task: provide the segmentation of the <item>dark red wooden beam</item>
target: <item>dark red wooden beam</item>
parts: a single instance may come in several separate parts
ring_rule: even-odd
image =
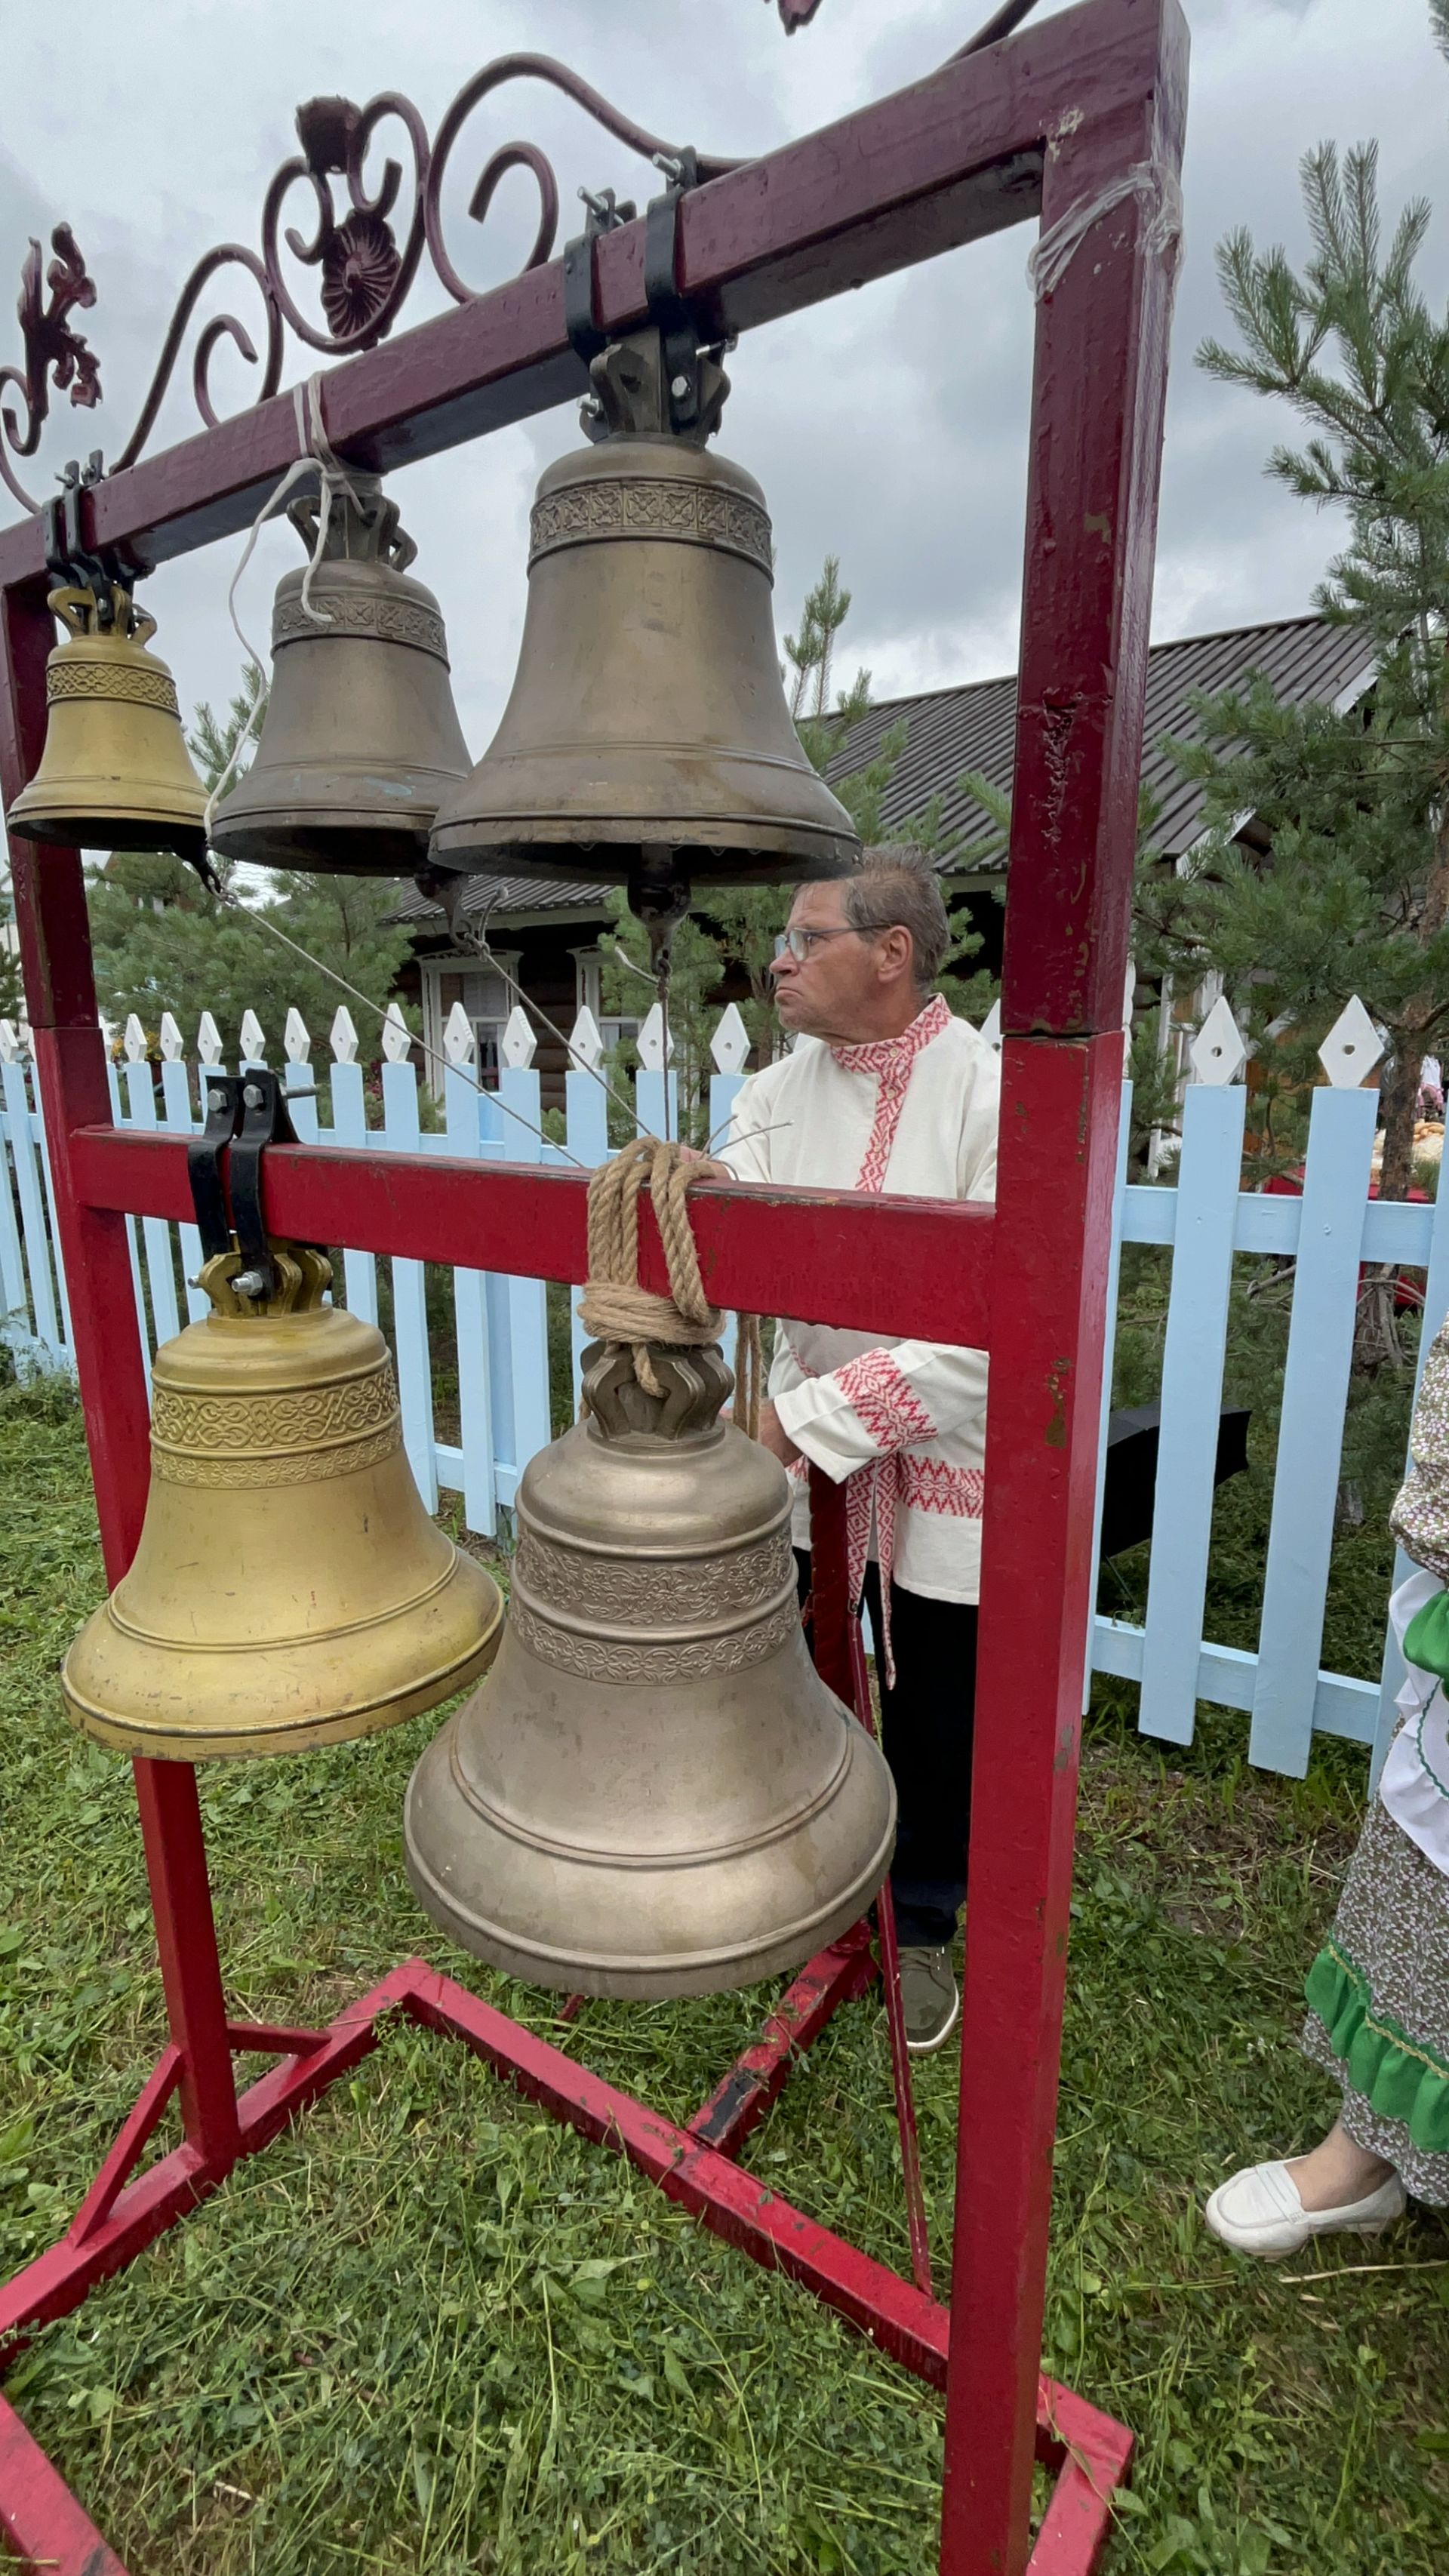
[[[1052,139],[1151,89],[1161,36],[1158,0],[1089,0],[1088,6],[1056,16],[712,182],[687,198],[681,214],[679,272],[682,292],[733,332],[775,319],[1036,214],[1041,203],[1043,151]],[[334,446],[380,471],[449,448],[570,399],[585,383],[563,331],[562,262],[555,260],[326,373],[324,413]],[[126,548],[139,567],[154,565],[245,527],[299,449],[293,402],[285,393],[104,481],[86,501],[92,544]],[[644,318],[642,217],[597,245],[599,313],[606,330],[623,331]],[[39,528],[28,519],[0,532],[0,589],[43,575]]]
[[[873,1331],[984,1345],[993,1209],[966,1203],[706,1184],[689,1198],[706,1290],[720,1305]],[[281,1236],[498,1272],[577,1283],[585,1274],[587,1173],[311,1144],[269,1147],[264,1160],[264,1205],[270,1227]],[[162,1134],[107,1126],[76,1129],[71,1137],[71,1167],[80,1203],[91,1209],[191,1219],[185,1143]],[[641,1202],[641,1279],[665,1294],[668,1281],[651,1211]]]

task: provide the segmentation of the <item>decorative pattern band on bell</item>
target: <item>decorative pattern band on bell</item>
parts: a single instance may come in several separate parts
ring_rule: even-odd
[[[494,1670],[422,1756],[407,1791],[404,1853],[422,1907],[465,1949],[526,1980],[593,1995],[657,1998],[730,1990],[797,1966],[860,1918],[884,1880],[894,1840],[895,1791],[879,1748],[813,1670],[800,1624],[786,1474],[763,1447],[717,1417],[731,1380],[716,1344],[686,1350],[650,1343],[642,1359],[659,1393],[649,1394],[628,1346],[596,1342],[584,1355],[585,1418],[531,1461],[518,1488],[519,1539],[504,1640]]]
[[[145,648],[156,622],[119,582],[91,587],[69,583],[50,592],[48,605],[67,631],[46,664],[47,731],[40,767],[12,804],[6,819],[11,832],[33,840],[107,850],[166,849],[192,860],[204,855],[205,792],[187,753],[175,684],[167,666]]]
[[[548,467],[539,484],[531,522],[528,605],[514,686],[494,740],[469,779],[440,806],[430,847],[435,864],[510,875],[542,873],[608,884],[673,877],[705,884],[761,884],[848,871],[860,849],[850,818],[803,753],[783,690],[771,608],[772,536],[762,490],[748,472],[704,448],[728,380],[710,368],[716,394],[693,437],[671,433],[660,334],[648,330],[603,352],[591,370],[606,436]]]
[[[70,1713],[87,1734],[130,1755],[182,1759],[303,1750],[364,1735],[434,1706],[485,1671],[498,1645],[502,1602],[485,1569],[451,1542],[425,1512],[404,1451],[391,1355],[375,1327],[323,1300],[331,1265],[306,1246],[271,1245],[272,1294],[249,1294],[240,1251],[214,1255],[199,1275],[214,1310],[158,1350],[153,1367],[152,1484],[134,1564],[71,1646],[61,1678]]]
[[[466,777],[471,762],[452,700],[444,621],[435,595],[407,573],[417,551],[376,477],[349,469],[347,485],[331,492],[320,560],[284,575],[274,598],[272,691],[251,768],[218,807],[211,838],[223,856],[272,867],[407,877],[422,863],[438,803]],[[286,515],[313,552],[324,505],[312,496],[294,501]]]

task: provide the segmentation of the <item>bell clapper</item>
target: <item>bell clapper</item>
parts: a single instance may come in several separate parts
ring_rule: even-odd
[[[628,904],[647,932],[656,1000],[662,1022],[664,1070],[667,1078],[669,1045],[668,1005],[674,932],[690,908],[691,882],[679,865],[676,853],[665,844],[643,844],[640,851],[640,864],[629,872],[627,887]],[[668,1133],[668,1087],[666,1078],[664,1124]]]

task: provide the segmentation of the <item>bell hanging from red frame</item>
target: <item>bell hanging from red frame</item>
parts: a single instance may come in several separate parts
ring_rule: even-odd
[[[204,854],[205,791],[188,754],[174,681],[168,666],[146,649],[157,624],[122,584],[98,578],[94,584],[64,583],[49,593],[48,605],[67,632],[46,663],[47,731],[39,768],[8,809],[7,828],[21,837],[59,845],[104,850],[166,849],[194,861]]]
[[[250,768],[217,808],[211,840],[223,857],[273,868],[407,877],[422,864],[438,803],[466,777],[470,759],[452,698],[445,630],[437,599],[407,570],[417,554],[378,478],[348,469],[348,485],[330,494],[325,544],[320,563],[285,574],[276,591],[273,616],[273,678],[261,735]],[[323,503],[313,495],[293,502],[287,514],[311,552]]]
[[[711,389],[692,434],[671,431],[664,342],[654,329],[609,347],[591,368],[604,436],[546,469],[531,517],[528,604],[515,684],[494,740],[469,778],[440,805],[429,852],[436,867],[627,885],[634,908],[647,918],[671,882],[747,886],[847,873],[860,856],[852,821],[805,756],[783,690],[771,609],[772,534],[763,494],[753,476],[705,447],[729,381],[705,358]]]
[[[599,1997],[665,1998],[729,1991],[797,1967],[861,1918],[885,1878],[895,1837],[895,1789],[880,1749],[813,1669],[800,1624],[788,1478],[772,1455],[718,1415],[732,1381],[717,1344],[686,1350],[648,1345],[658,1396],[639,1385],[631,1347],[597,1342],[584,1353],[585,1418],[531,1461],[519,1483],[518,1541],[503,1639],[494,1669],[423,1755],[408,1787],[404,1824],[405,1865],[424,1910],[462,1947],[514,1976]]]

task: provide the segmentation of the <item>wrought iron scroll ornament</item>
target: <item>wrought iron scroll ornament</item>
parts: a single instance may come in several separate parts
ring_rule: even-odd
[[[42,248],[32,237],[22,268],[18,310],[24,353],[24,369],[0,365],[0,389],[16,389],[26,406],[23,421],[8,404],[0,406],[0,473],[24,506],[33,507],[7,464],[6,445],[23,458],[35,454],[49,410],[51,389],[69,393],[72,405],[91,408],[100,400],[99,360],[69,321],[71,311],[93,307],[97,292],[68,224],[60,223],[52,230],[51,247],[55,255],[42,273]]]
[[[391,331],[413,285],[425,247],[440,284],[459,305],[478,299],[457,270],[444,239],[440,197],[450,158],[468,117],[492,92],[517,79],[541,80],[573,101],[603,130],[645,159],[677,173],[688,156],[701,183],[741,165],[730,157],[685,154],[622,113],[568,67],[545,55],[517,52],[496,58],[466,83],[445,113],[431,142],[421,113],[400,91],[383,91],[362,107],[340,96],[310,100],[295,114],[300,151],[283,162],[268,187],[261,212],[261,253],[242,243],[223,242],[202,255],[183,287],[137,422],[109,469],[121,471],[136,461],[150,437],[196,307],[211,280],[227,267],[242,268],[258,288],[264,321],[264,355],[239,317],[226,312],[209,319],[199,333],[192,361],[193,400],[206,427],[219,424],[209,387],[212,357],[223,340],[261,373],[254,401],[270,399],[280,385],[287,328],[309,349],[324,357],[343,358],[374,346]],[[0,479],[27,511],[40,506],[18,478],[9,458],[35,455],[54,389],[88,408],[102,400],[98,358],[68,321],[73,309],[93,307],[97,293],[68,224],[52,232],[53,257],[42,278],[42,248],[32,239],[23,267],[19,307],[24,367],[0,366],[0,388],[19,391],[25,415],[0,402]],[[473,222],[484,224],[501,181],[515,168],[530,172],[538,191],[539,219],[524,271],[551,257],[559,220],[559,188],[553,166],[537,144],[514,139],[495,148],[478,177],[467,209]],[[1037,0],[1004,0],[960,53],[970,54],[1012,33]],[[376,133],[391,118],[405,129],[411,174],[389,156],[372,186],[365,175]],[[282,271],[283,246],[302,267],[317,270],[321,322],[301,309]],[[311,234],[281,223],[285,201],[298,185],[310,189],[316,213]],[[787,34],[810,22],[821,0],[777,0]]]
[[[210,362],[223,339],[261,373],[254,400],[266,401],[280,386],[286,330],[323,357],[342,358],[374,346],[391,331],[413,285],[424,250],[448,295],[461,305],[478,299],[456,268],[444,239],[440,199],[450,159],[468,117],[492,92],[517,79],[539,79],[567,97],[616,140],[648,161],[678,166],[681,150],[626,116],[565,65],[541,54],[515,53],[497,58],[474,75],[447,109],[431,142],[421,112],[398,91],[381,92],[363,107],[341,97],[313,99],[296,111],[299,150],[277,169],[262,204],[260,253],[241,243],[217,244],[198,261],[182,290],[137,422],[109,468],[118,471],[136,462],[150,436],[201,294],[221,269],[240,266],[257,286],[264,318],[264,351],[238,317],[225,312],[204,323],[191,361],[193,393],[202,422],[214,428],[219,418],[210,394]],[[23,271],[19,310],[25,367],[0,367],[0,389],[16,387],[26,405],[23,420],[7,405],[0,409],[0,477],[25,509],[39,507],[15,475],[7,450],[23,458],[36,453],[52,387],[89,406],[101,400],[99,360],[66,319],[72,308],[93,306],[96,292],[68,226],[60,225],[51,238],[56,255],[44,277],[51,301],[43,302],[40,246],[33,241]],[[503,178],[514,169],[528,170],[537,186],[540,216],[524,270],[546,263],[553,251],[561,206],[555,171],[542,149],[515,139],[497,147],[484,165],[469,200],[469,217],[482,225]],[[391,118],[404,128],[410,169],[388,156],[371,184],[366,171],[377,131]],[[282,272],[283,250],[317,274],[321,319],[308,318]],[[285,202],[298,187],[310,190],[316,217],[310,232],[282,224]],[[730,158],[699,154],[696,167],[701,182],[740,166]]]

